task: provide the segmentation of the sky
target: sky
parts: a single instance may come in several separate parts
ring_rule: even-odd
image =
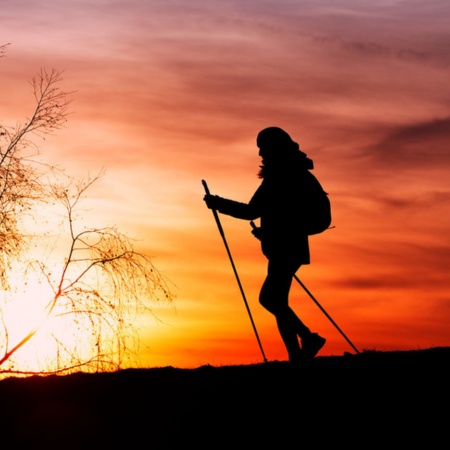
[[[84,210],[88,223],[114,225],[135,239],[137,249],[148,254],[159,271],[170,280],[175,299],[171,305],[155,304],[153,311],[160,321],[148,316],[141,327],[140,364],[145,367],[171,366],[189,368],[204,365],[248,364],[262,361],[262,354],[214,217],[204,205],[202,179],[207,182],[211,193],[246,203],[259,185],[256,134],[267,126],[283,127],[315,163],[314,172],[331,198],[334,228],[310,238],[311,264],[301,267],[297,275],[358,350],[408,350],[450,345],[450,248],[449,231],[450,125],[450,3],[443,0],[366,1],[298,0],[193,1],[169,0],[3,0],[0,11],[0,45],[10,43],[0,61],[0,124],[12,124],[32,113],[33,103],[29,81],[42,68],[63,71],[62,87],[73,94],[69,122],[53,136],[37,143],[43,156],[75,176],[86,177],[105,169],[105,176],[88,192],[93,208]],[[267,360],[285,360],[287,356],[272,316],[258,304],[258,294],[266,272],[266,262],[247,222],[220,215],[220,220]],[[338,355],[355,350],[295,280],[291,290],[290,305],[310,328],[328,339],[320,355]]]

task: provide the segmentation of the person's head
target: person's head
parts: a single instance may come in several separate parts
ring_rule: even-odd
[[[298,143],[294,142],[289,135],[289,134],[279,127],[268,127],[259,132],[257,136],[257,145],[259,149],[259,155],[262,159],[264,164],[268,162],[288,160],[293,154],[298,153],[299,147]]]
[[[299,149],[299,145],[291,139],[291,137],[283,129],[276,127],[268,127],[258,133],[256,140],[256,144],[259,149],[259,156],[264,159],[269,158],[271,159],[276,158],[281,158],[286,155],[293,153]]]
[[[269,167],[277,171],[281,170],[302,168],[303,169],[313,169],[313,161],[307,157],[305,153],[301,151],[297,142],[293,141],[289,134],[279,127],[269,127],[260,131],[257,136],[257,145],[259,149],[259,155],[262,159],[262,165],[259,173],[259,177],[264,177]]]

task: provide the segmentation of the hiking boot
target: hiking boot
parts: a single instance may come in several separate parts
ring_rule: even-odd
[[[311,335],[302,339],[301,341],[302,345],[302,350],[304,358],[314,358],[325,344],[327,340],[316,333],[311,333]]]

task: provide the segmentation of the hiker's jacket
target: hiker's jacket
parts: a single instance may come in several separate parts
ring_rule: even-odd
[[[216,204],[217,210],[221,213],[245,220],[254,220],[260,217],[261,233],[261,246],[263,254],[269,259],[277,257],[286,258],[293,258],[301,264],[310,264],[310,257],[308,235],[303,231],[302,218],[302,205],[306,201],[307,193],[305,189],[306,179],[311,174],[306,170],[297,170],[293,168],[288,168],[279,173],[269,173],[265,175],[262,182],[248,203],[243,203],[218,197]]]

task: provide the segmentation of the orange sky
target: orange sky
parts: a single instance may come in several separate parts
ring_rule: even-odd
[[[311,238],[312,264],[301,268],[298,275],[359,350],[413,349],[450,345],[449,212],[450,63],[449,40],[450,3],[435,0],[362,2],[356,1],[230,1],[97,0],[5,0],[1,9],[0,44],[11,43],[0,62],[2,91],[0,122],[12,124],[28,115],[33,107],[29,81],[41,68],[64,70],[64,89],[75,92],[68,126],[39,145],[44,156],[75,175],[95,174],[105,167],[106,175],[89,193],[95,211],[85,211],[90,224],[115,225],[138,241],[138,249],[150,253],[157,268],[172,281],[176,298],[173,306],[155,306],[155,312],[166,324],[148,320],[142,330],[141,365],[188,367],[259,362],[261,355],[233,271],[211,212],[204,206],[201,179],[206,180],[212,193],[247,202],[259,184],[256,133],[267,126],[282,126],[315,162],[315,172],[331,197],[335,229]],[[221,216],[222,224],[268,360],[287,359],[272,316],[258,305],[258,292],[265,275],[266,262],[247,222]],[[353,350],[297,283],[291,290],[291,305],[311,328],[328,338],[321,355],[334,355]]]

